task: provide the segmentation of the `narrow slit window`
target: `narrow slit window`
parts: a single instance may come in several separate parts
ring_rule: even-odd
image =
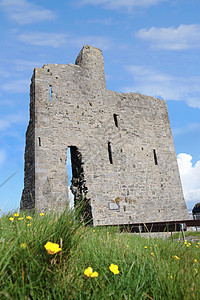
[[[41,146],[41,138],[39,136],[38,139],[39,146]]]
[[[154,159],[155,165],[158,165],[158,163],[156,151],[157,150],[153,149]]]
[[[53,86],[49,85],[49,102],[51,102],[52,94],[52,87]]]
[[[117,128],[118,126],[118,115],[117,114],[113,114],[115,125]]]
[[[108,151],[110,164],[113,164],[112,153],[111,146],[111,142],[108,142]]]

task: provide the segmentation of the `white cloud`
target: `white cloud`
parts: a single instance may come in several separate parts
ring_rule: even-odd
[[[183,24],[178,27],[177,28],[173,27],[164,28],[152,27],[149,29],[144,29],[146,28],[141,29],[133,35],[137,36],[136,37],[146,41],[150,42],[150,47],[153,48],[157,49],[176,50],[184,50],[196,48],[200,48],[200,24],[196,24],[186,25]]]
[[[9,82],[9,81],[1,85],[0,88],[2,90],[5,92],[12,93],[21,93],[28,92],[29,90],[30,81],[27,79],[21,79],[17,80],[14,80]]]
[[[102,50],[106,50],[110,48],[113,44],[111,39],[107,37],[101,36],[83,36],[81,37],[77,37],[71,40],[71,43],[76,46],[80,48],[82,48],[83,45],[90,45],[101,49]]]
[[[1,0],[0,2],[0,6],[2,7],[9,18],[10,19],[16,22],[21,25],[33,23],[38,22],[43,22],[47,21],[54,20],[56,16],[55,15],[52,11],[48,9],[44,9],[40,6],[27,1],[28,0]]]
[[[10,128],[14,124],[22,124],[26,122],[25,116],[20,113],[16,113],[18,114],[7,115],[0,119],[0,131],[4,131]]]
[[[20,59],[15,59],[12,64],[12,68],[16,69],[15,70],[19,72],[28,71],[34,71],[32,70],[36,67],[40,67],[44,65],[44,62],[40,61],[32,61]]]
[[[174,128],[173,131],[173,135],[174,137],[177,136],[188,134],[194,132],[198,132],[196,133],[200,134],[200,123],[191,123],[187,125],[187,126],[179,128]]]
[[[182,183],[184,195],[186,203],[189,208],[193,208],[193,207],[196,203],[200,202],[200,161],[197,161],[197,162],[193,167],[192,162],[192,156],[188,154],[184,153],[180,153],[177,157],[179,167],[180,175]]]
[[[189,106],[194,107],[200,108],[200,87],[199,83],[200,81],[200,77],[180,77],[167,74],[159,71],[155,69],[142,66],[132,65],[126,67],[126,70],[132,74],[133,80],[133,85],[128,87],[124,87],[122,91],[129,92],[136,92],[152,96],[166,100],[172,100],[185,101]]]
[[[0,149],[0,168],[2,166],[6,159],[6,152],[5,151]]]
[[[67,42],[67,39],[68,35],[66,34],[60,33],[56,33],[38,32],[32,32],[27,33],[23,33],[18,36],[18,39],[23,42],[27,44],[39,46],[45,46],[52,47],[56,48],[61,46]]]
[[[77,2],[81,5],[101,5],[106,8],[111,9],[118,9],[125,8],[129,10],[130,10],[135,7],[147,7],[158,4],[165,1],[169,1],[167,0],[78,0]]]

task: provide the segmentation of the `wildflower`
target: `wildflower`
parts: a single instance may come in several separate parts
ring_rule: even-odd
[[[89,276],[93,273],[93,269],[91,267],[87,267],[89,268],[85,269],[84,274],[85,275],[89,277],[91,277]]]
[[[38,215],[43,216],[44,216],[44,213],[41,213]]]
[[[93,277],[98,277],[98,272],[93,272],[90,277],[95,278]]]
[[[10,217],[9,220],[12,221],[15,219],[12,217]]]
[[[198,269],[194,268],[194,270],[197,274],[198,270]]]
[[[16,213],[15,212],[14,217],[19,217],[19,215],[20,214]]]
[[[26,219],[31,220],[33,218],[31,216],[27,216]]]
[[[186,241],[183,243],[187,245],[187,241]]]
[[[129,246],[130,245],[126,245],[128,249]]]
[[[189,246],[191,246],[191,243],[188,243]]]
[[[110,271],[115,274],[119,274],[118,266],[113,264],[112,263],[109,267]]]
[[[196,245],[196,248],[198,248],[200,247]]]
[[[196,243],[199,245],[200,245],[200,242]]]
[[[91,267],[87,267],[89,268],[85,269],[84,274],[85,275],[88,277],[89,277],[93,278],[98,277],[98,273],[95,271],[94,273],[93,270]]]
[[[48,253],[48,254],[52,254],[50,255],[56,254],[56,253],[61,251],[63,249],[59,248],[59,245],[55,243],[49,242],[47,242],[44,246]]]
[[[25,243],[21,243],[20,246],[21,248],[25,249],[26,248],[26,244]]]
[[[18,220],[22,220],[23,218],[24,217],[20,217],[19,219],[18,217]]]
[[[189,243],[188,245],[187,243],[186,247],[190,247]]]
[[[28,227],[32,226],[30,225],[32,224],[27,224]]]
[[[198,263],[198,260],[196,259],[194,259],[194,263]]]
[[[175,260],[179,260],[180,258],[178,256],[174,255],[173,258],[174,256]]]
[[[170,278],[173,280],[173,276],[171,274]]]
[[[154,257],[155,255],[152,251],[151,255]]]
[[[157,244],[155,244],[155,247],[157,247]]]
[[[145,249],[147,249],[147,246],[144,246]]]
[[[92,231],[95,232],[95,230]]]

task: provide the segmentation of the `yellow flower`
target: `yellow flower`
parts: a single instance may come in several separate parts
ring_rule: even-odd
[[[179,260],[180,258],[178,256],[174,255],[173,258],[174,256],[175,260]]]
[[[196,259],[193,260],[195,261],[193,262],[198,263],[198,260]]]
[[[151,255],[154,256],[156,255],[152,252]]]
[[[173,276],[171,276],[170,277],[173,281]]]
[[[198,269],[194,268],[194,269],[197,274],[198,270]]]
[[[44,216],[44,213],[41,213],[38,215],[43,216]]]
[[[93,269],[91,267],[87,267],[89,268],[85,269],[84,274],[85,275],[88,277],[89,277],[93,278],[98,277],[98,273],[97,272],[93,272]]]
[[[18,220],[22,220],[24,218],[22,217],[20,218],[18,218]]]
[[[32,224],[27,224],[28,227],[32,226],[30,225]]]
[[[196,245],[196,248],[198,248],[200,247]]]
[[[21,248],[25,249],[26,248],[26,244],[25,243],[21,243],[20,246]]]
[[[147,249],[147,246],[144,246],[145,249]]]
[[[12,221],[15,219],[12,217],[10,217],[9,220]]]
[[[191,244],[192,243],[188,243],[189,247]]]
[[[56,253],[61,251],[63,249],[59,248],[59,245],[55,243],[49,242],[47,242],[44,246],[48,253],[48,254],[52,254],[50,255],[56,254]]]
[[[31,216],[27,216],[26,219],[31,220],[33,218]]]
[[[126,245],[128,249],[129,246],[130,245]]]
[[[20,214],[16,213],[15,212],[14,217],[19,217],[19,215]]]
[[[95,230],[92,231],[95,232]]]
[[[98,272],[94,272],[89,276],[93,278],[95,277],[98,277]]]
[[[115,274],[119,274],[118,266],[113,264],[112,263],[109,267],[110,271]]]
[[[89,276],[93,273],[93,269],[91,267],[87,267],[89,268],[85,269],[84,274],[85,275],[88,277],[91,277]]]

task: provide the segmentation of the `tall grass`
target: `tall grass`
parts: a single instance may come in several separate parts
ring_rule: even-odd
[[[144,238],[138,235],[121,233],[115,228],[86,227],[75,219],[73,214],[67,210],[61,215],[51,214],[42,216],[34,214],[29,221],[26,214],[22,213],[12,221],[8,219],[14,215],[4,215],[0,220],[0,299],[119,299],[200,299],[200,270],[199,266],[200,258],[200,244],[167,239],[165,240],[160,239]],[[54,255],[49,255],[43,246],[49,241],[59,244],[63,250]],[[84,270],[90,266],[98,273],[98,277],[93,278],[84,275]],[[109,268],[111,262],[119,267],[119,274],[112,273]],[[19,221],[19,217],[24,218]]]

